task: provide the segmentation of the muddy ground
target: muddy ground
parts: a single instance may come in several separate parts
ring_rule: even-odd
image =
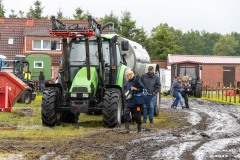
[[[132,124],[130,134],[124,134],[123,125],[120,128],[99,130],[83,136],[79,136],[58,138],[46,138],[42,137],[37,139],[25,138],[14,138],[0,137],[0,159],[6,160],[15,159],[26,159],[55,160],[82,159],[125,160],[146,159],[179,160],[230,159],[240,159],[240,106],[231,105],[197,99],[190,99],[190,105],[191,109],[171,109],[170,105],[173,99],[163,98],[161,112],[167,112],[178,115],[171,120],[176,119],[187,123],[183,126],[165,130],[153,126],[159,124],[144,124],[142,133],[138,134],[136,131],[136,126]],[[27,109],[23,112],[23,116],[31,116],[31,110]]]

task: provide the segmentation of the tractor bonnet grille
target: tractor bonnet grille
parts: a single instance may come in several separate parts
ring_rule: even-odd
[[[72,90],[72,92],[88,92],[88,89],[85,87],[74,87]]]

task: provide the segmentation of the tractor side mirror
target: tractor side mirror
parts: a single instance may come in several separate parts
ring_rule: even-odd
[[[51,41],[51,50],[56,50],[57,45],[57,41],[53,40],[55,41]]]
[[[129,42],[127,41],[121,41],[121,45],[122,51],[128,51],[129,49]]]
[[[202,65],[200,65],[199,68],[199,70],[202,70]]]

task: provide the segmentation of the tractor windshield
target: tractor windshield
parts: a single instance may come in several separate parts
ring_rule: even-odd
[[[82,67],[86,66],[86,51],[85,42],[83,41],[74,41],[71,47],[69,60],[70,62],[70,76],[71,82],[79,70]],[[89,41],[89,47],[90,65],[93,66],[97,67],[99,66],[98,49],[97,42],[95,41]],[[103,59],[106,61],[104,62],[110,64],[110,59],[109,42],[107,41],[103,41],[102,43],[103,55]]]
[[[72,45],[70,55],[70,65],[75,66],[82,66],[86,65],[86,51],[85,42],[83,41],[77,42],[76,40],[76,43],[72,43]],[[97,42],[93,41],[90,41],[89,43],[90,65],[93,66],[99,65],[98,50]],[[110,61],[109,48],[109,44],[108,42],[104,42],[102,43],[103,53],[103,57],[106,63],[109,63]]]
[[[196,68],[192,66],[181,66],[180,69],[180,76],[179,74],[180,77],[185,76],[187,76],[191,78],[192,80],[192,78],[196,78]]]

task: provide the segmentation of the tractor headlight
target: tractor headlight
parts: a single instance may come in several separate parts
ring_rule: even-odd
[[[89,96],[89,94],[82,94],[83,99],[84,98],[88,98]]]
[[[71,93],[71,97],[76,98],[77,96],[77,94],[75,93]]]

